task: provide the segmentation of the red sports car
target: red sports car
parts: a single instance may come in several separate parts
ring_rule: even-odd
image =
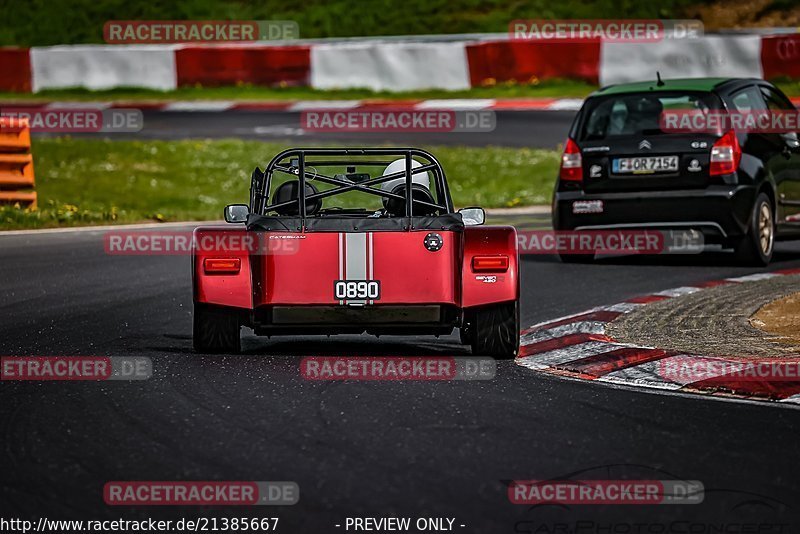
[[[519,347],[519,280],[516,230],[509,226],[483,226],[485,214],[481,208],[454,209],[442,165],[429,152],[411,148],[370,148],[348,149],[311,148],[286,150],[273,158],[264,172],[256,168],[252,176],[249,205],[235,204],[225,208],[225,220],[237,227],[198,227],[194,233],[193,276],[194,302],[194,348],[201,353],[230,353],[240,351],[240,327],[249,326],[258,335],[354,334],[395,335],[449,335],[458,327],[462,343],[471,345],[472,353],[500,358],[515,358]]]

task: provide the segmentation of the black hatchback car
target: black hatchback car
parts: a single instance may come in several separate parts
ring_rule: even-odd
[[[663,129],[663,111],[671,109],[710,111],[720,114],[745,113],[762,110],[796,113],[794,105],[779,89],[762,79],[709,79],[682,79],[625,84],[602,88],[588,97],[574,120],[565,146],[553,201],[553,225],[555,230],[686,229],[702,232],[706,243],[716,243],[736,251],[744,264],[765,265],[771,261],[775,239],[800,238],[800,144],[797,132],[769,133],[733,130],[679,132]],[[562,254],[562,261],[587,261],[594,256]]]

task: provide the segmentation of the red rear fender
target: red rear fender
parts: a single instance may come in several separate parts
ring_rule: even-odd
[[[519,285],[517,233],[514,227],[506,226],[467,226],[464,232],[464,251],[462,267],[462,308],[473,307],[502,302],[517,300],[519,296]]]

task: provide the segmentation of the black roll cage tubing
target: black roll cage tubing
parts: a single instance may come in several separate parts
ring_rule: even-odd
[[[321,199],[349,191],[355,190],[385,198],[404,200],[406,209],[405,217],[412,218],[414,204],[430,207],[449,213],[454,212],[451,196],[447,187],[445,174],[441,165],[433,155],[426,151],[414,148],[370,148],[348,149],[326,148],[295,148],[282,151],[270,161],[263,174],[254,173],[251,183],[250,200],[250,212],[262,216],[269,212],[293,204],[294,200],[271,204],[266,204],[274,172],[280,172],[298,177],[299,181],[298,211],[304,228],[306,216],[306,203],[311,200]],[[359,183],[347,181],[313,172],[307,171],[305,167],[341,165],[387,165],[391,162],[377,161],[360,161],[353,159],[308,161],[306,156],[336,156],[340,157],[355,156],[396,156],[405,158],[405,170],[378,177]],[[443,204],[426,202],[421,200],[412,200],[412,172],[416,174],[431,171],[433,175],[438,199],[445,199]],[[371,187],[405,176],[405,196]],[[306,196],[306,179],[318,181],[338,186],[332,189],[316,193]],[[414,156],[428,162],[412,169],[412,160]],[[297,167],[291,166],[292,159],[297,159]],[[289,167],[283,162],[290,158]]]

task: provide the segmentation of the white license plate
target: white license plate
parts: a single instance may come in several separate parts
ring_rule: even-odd
[[[648,174],[660,172],[678,172],[678,156],[648,156],[646,157],[620,158],[613,160],[612,168],[612,172],[616,174],[628,173],[637,174]]]
[[[380,300],[380,281],[350,280],[336,280],[334,284],[334,298],[338,300]]]

